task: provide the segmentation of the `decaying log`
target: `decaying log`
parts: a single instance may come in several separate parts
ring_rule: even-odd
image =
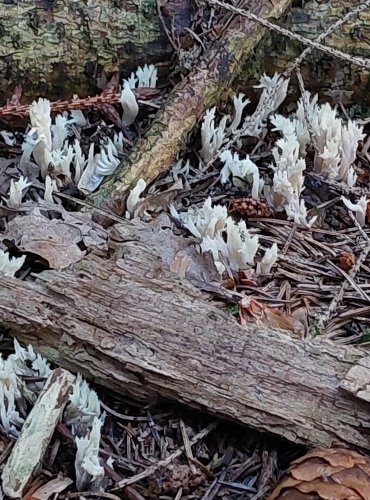
[[[32,2],[25,0],[14,2],[0,2],[0,9],[0,95],[4,96],[13,90],[16,84],[22,83],[26,96],[35,97],[44,94],[50,99],[71,98],[74,92],[84,97],[104,84],[106,76],[118,71],[131,71],[139,64],[162,61],[168,59],[173,50],[162,29],[161,20],[157,17],[157,0],[127,0],[120,2],[113,0],[77,0],[70,2],[39,0]]]
[[[43,94],[53,100],[60,98],[71,98],[74,92],[85,98],[104,78],[104,73],[108,75],[118,70],[130,71],[138,64],[154,62],[168,59],[173,49],[167,39],[157,12],[158,0],[127,0],[123,3],[112,0],[95,0],[66,2],[45,0],[34,1],[0,2],[0,99],[12,93],[15,85],[21,82],[29,99]],[[282,21],[287,28],[314,39],[329,25],[352,9],[360,0],[310,0],[294,3]],[[369,76],[358,70],[315,53],[307,68],[310,84],[328,88],[333,81],[366,100],[364,92]],[[302,46],[271,32],[248,66],[248,76],[254,79],[265,71],[284,70],[289,62],[298,54]],[[328,40],[328,45],[359,55],[369,57],[370,49],[368,41],[370,24],[370,10],[368,9],[345,26]],[[176,15],[176,25],[186,28],[190,18],[180,7]],[[169,2],[171,9],[176,9],[177,1]],[[161,5],[166,5],[167,0],[161,0]]]
[[[75,377],[67,371],[58,368],[51,373],[44,388],[23,425],[21,433],[13,448],[4,468],[1,478],[3,491],[9,498],[21,498],[32,480],[41,468],[44,455],[49,445],[56,426],[60,420],[74,383]]]
[[[216,104],[221,92],[230,86],[233,79],[240,73],[242,65],[261,39],[265,31],[262,26],[245,18],[236,17],[223,36],[215,42],[197,67],[182,81],[172,91],[163,110],[159,112],[147,135],[137,143],[129,157],[120,164],[113,175],[92,198],[95,205],[119,215],[124,214],[125,196],[130,186],[135,185],[139,178],[144,178],[147,183],[151,182],[162,172],[167,170],[176,159],[176,155],[185,143],[189,134],[206,109]],[[274,2],[264,0],[260,2],[245,2],[252,12],[269,19],[279,17],[289,6],[292,0],[281,0]],[[96,220],[107,225],[112,221],[97,214]]]
[[[259,330],[253,325],[243,328],[230,316],[210,301],[210,297],[196,289],[185,279],[180,279],[165,268],[153,248],[142,243],[140,235],[129,226],[121,226],[122,241],[117,246],[116,254],[107,260],[91,254],[73,269],[62,272],[42,272],[35,283],[3,277],[0,292],[0,323],[20,340],[32,344],[41,353],[56,364],[77,372],[107,387],[141,401],[152,402],[162,398],[176,401],[250,427],[284,437],[294,442],[323,447],[341,445],[370,450],[369,418],[370,403],[341,388],[341,383],[353,366],[366,363],[366,352],[357,348],[337,345],[315,339],[302,342],[276,330]]]

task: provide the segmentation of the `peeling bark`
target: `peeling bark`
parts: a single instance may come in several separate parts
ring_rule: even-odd
[[[21,433],[15,444],[1,474],[2,484],[2,489],[9,498],[21,498],[29,485],[41,469],[43,459],[54,433],[55,428],[60,420],[72,389],[75,377],[66,370],[56,369],[50,375],[43,390],[23,425]]]
[[[370,450],[369,417],[370,404],[341,389],[340,385],[352,367],[366,361],[366,353],[361,349],[336,345],[316,339],[302,342],[276,330],[258,330],[253,324],[243,329],[233,318],[219,310],[208,298],[185,280],[181,280],[164,268],[155,250],[140,243],[136,233],[126,226],[126,238],[117,249],[118,255],[108,260],[91,255],[70,271],[41,273],[36,283],[3,277],[0,292],[0,325],[9,328],[18,339],[33,344],[36,350],[58,365],[77,371],[105,386],[139,400],[152,402],[158,399],[170,399],[224,418],[307,445],[328,447],[342,445]]]

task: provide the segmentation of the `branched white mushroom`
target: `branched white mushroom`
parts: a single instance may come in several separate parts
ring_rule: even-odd
[[[9,198],[4,200],[9,208],[15,209],[20,207],[22,203],[22,199],[24,195],[23,191],[33,184],[32,182],[28,182],[28,178],[21,176],[18,181],[11,180]]]
[[[77,451],[75,461],[76,482],[77,490],[82,491],[88,490],[97,491],[100,489],[101,483],[104,476],[104,468],[100,465],[99,458],[99,448],[102,422],[99,418],[95,417],[93,421],[92,428],[88,436],[80,438],[76,437],[76,441]]]
[[[266,250],[264,255],[262,259],[257,265],[257,274],[268,274],[270,273],[272,268],[275,264],[278,258],[278,247],[276,243],[274,243],[271,247]]]
[[[124,82],[123,87],[120,98],[120,102],[123,109],[122,122],[127,126],[131,125],[135,120],[138,114],[139,109],[137,101],[135,96],[131,89],[131,88],[128,82]]]
[[[365,197],[367,196],[363,195],[356,204],[353,203],[348,199],[343,196],[342,195],[341,199],[346,207],[350,210],[355,213],[355,215],[356,219],[361,226],[364,226],[366,222],[366,218],[367,206],[370,200]]]
[[[0,248],[0,275],[11,277],[14,277],[15,273],[21,268],[24,263],[26,256],[24,255],[20,257],[15,257],[11,258],[8,253],[6,253]]]
[[[144,179],[139,179],[137,182],[136,186],[131,190],[126,203],[126,218],[130,219],[134,217],[136,208],[140,202],[141,201],[140,196],[144,191],[146,188],[146,183]]]
[[[250,103],[249,99],[242,100],[246,96],[242,93],[237,96],[234,96],[233,100],[234,110],[234,114],[232,122],[227,128],[227,134],[228,136],[236,134],[239,127],[241,123],[243,111],[246,106]]]
[[[85,435],[90,427],[91,428],[95,417],[100,417],[101,413],[100,402],[96,392],[90,388],[87,382],[83,380],[79,373],[74,384],[73,391],[69,398],[70,402],[64,414],[64,420],[67,425],[71,425],[73,434],[78,436]]]
[[[214,107],[207,111],[204,117],[201,129],[201,137],[202,147],[200,151],[200,154],[204,161],[207,163],[217,154],[220,149],[226,138],[226,124],[228,117],[226,116],[222,118],[220,123],[216,128],[215,123],[215,116],[216,108]]]
[[[225,163],[221,171],[221,183],[225,184],[231,174],[233,180],[233,184],[236,186],[242,187],[246,181],[252,183],[252,198],[257,200],[265,182],[259,176],[259,170],[256,164],[251,161],[248,154],[244,160],[240,159],[237,153],[232,154],[230,150],[225,150],[220,156],[220,160]]]
[[[146,64],[142,67],[138,67],[135,73],[133,71],[130,76],[126,81],[130,86],[133,90],[136,87],[146,87],[155,88],[157,81],[157,68],[152,64],[148,65]]]
[[[41,98],[37,101],[34,101],[30,107],[29,112],[32,129],[30,132],[31,136],[35,132],[37,133],[38,141],[33,150],[33,155],[36,162],[41,167],[41,174],[44,178],[51,160],[50,154],[52,149],[51,128],[51,116],[50,118],[51,111],[50,102],[46,99]]]

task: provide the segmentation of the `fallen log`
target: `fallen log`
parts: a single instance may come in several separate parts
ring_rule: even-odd
[[[36,2],[23,1],[11,2],[0,2],[0,73],[4,77],[0,79],[0,95],[5,96],[11,94],[17,84],[22,83],[25,97],[31,99],[43,94],[52,100],[65,98],[70,99],[75,92],[82,98],[98,88],[102,88],[107,78],[117,71],[124,70],[126,74],[142,63],[164,61],[169,58],[173,50],[162,28],[161,21],[158,16],[156,0],[117,2],[113,0],[96,0],[67,2],[40,0]]]
[[[105,75],[122,70],[126,74],[140,64],[167,60],[174,51],[166,36],[157,9],[157,0],[117,2],[113,0],[96,0],[67,2],[40,0],[31,3],[25,0],[14,2],[1,2],[0,7],[0,72],[3,77],[0,81],[0,105],[4,104],[4,99],[12,94],[15,86],[21,82],[28,101],[43,94],[52,100],[64,98],[69,100],[75,92],[84,98],[103,82]],[[351,0],[309,0],[302,2],[294,2],[281,23],[289,30],[314,39],[331,24],[344,16],[360,2]],[[369,76],[358,69],[321,56],[315,51],[314,60],[310,59],[305,66],[310,88],[329,89],[334,83],[347,92],[354,92],[355,98],[366,99],[366,87]],[[284,71],[288,65],[302,50],[301,45],[272,32],[268,34],[248,64],[247,71],[248,80],[257,78],[265,71]],[[370,11],[368,8],[339,30],[327,41],[329,46],[369,58],[368,34],[370,25]],[[195,2],[189,2],[187,10],[183,2],[160,1],[161,6],[169,5],[176,27],[176,35],[186,33],[191,17],[189,13]],[[248,8],[247,1],[242,8]]]
[[[40,273],[34,282],[3,277],[0,292],[0,325],[9,329],[18,339],[31,344],[41,353],[56,364],[76,372],[111,389],[128,395],[140,401],[172,400],[226,419],[306,445],[326,447],[338,445],[370,450],[369,419],[370,406],[367,387],[370,362],[363,350],[313,339],[301,342],[280,331],[272,330],[258,330],[253,324],[243,328],[231,317],[210,301],[209,295],[200,292],[185,279],[181,279],[166,269],[152,246],[143,244],[139,235],[127,225],[122,227],[124,236],[117,246],[116,254],[106,259],[91,254],[72,269],[63,272],[47,271]],[[353,369],[357,365],[355,380]]]

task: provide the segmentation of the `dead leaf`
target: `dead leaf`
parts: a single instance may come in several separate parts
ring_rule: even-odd
[[[240,322],[243,326],[251,322],[255,322],[259,327],[264,329],[273,328],[289,331],[291,333],[295,336],[301,338],[304,334],[304,327],[300,321],[293,317],[275,308],[273,308],[250,297],[245,297],[239,304],[239,312]]]
[[[75,226],[56,219],[51,220],[41,215],[38,209],[34,209],[29,215],[18,216],[8,223],[6,234],[1,236],[2,240],[12,241],[19,250],[25,252],[29,252],[38,255],[47,261],[50,267],[60,271],[81,260],[86,252],[80,250],[78,246],[82,239],[81,231]]]
[[[156,213],[165,211],[169,205],[173,202],[177,195],[183,191],[183,183],[181,179],[179,179],[168,189],[162,192],[157,193],[147,196],[144,201],[140,203],[135,211],[135,217],[140,217],[149,211]]]
[[[57,477],[37,489],[31,496],[30,500],[46,500],[56,493],[60,493],[73,483],[72,479],[64,477]]]

